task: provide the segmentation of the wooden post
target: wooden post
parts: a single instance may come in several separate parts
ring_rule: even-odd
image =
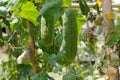
[[[105,44],[109,39],[110,38],[112,31],[113,33],[114,27],[114,16],[113,18],[109,18],[109,15],[114,15],[112,12],[112,5],[111,0],[102,0],[102,4],[103,18],[103,31],[105,38]],[[109,52],[106,52],[106,58],[107,56],[108,61],[110,58],[110,54],[107,54],[108,53],[110,53],[110,48],[111,49],[112,48],[107,47],[106,50],[107,51],[109,51]]]
[[[114,15],[112,11],[112,4],[111,0],[102,0],[102,4],[103,16],[103,21],[104,19],[103,23],[104,21],[103,26],[103,32],[105,35],[105,42],[107,42],[110,38],[111,35],[114,30]],[[106,53],[107,59],[109,63],[110,64],[115,62],[110,62],[110,54],[111,54],[110,49],[113,49],[111,48],[107,46],[106,45],[106,50],[107,52]],[[109,76],[108,74],[110,74],[110,72],[107,74],[109,78],[111,78],[108,80],[118,80],[118,78],[117,71],[115,73],[117,74],[113,76]],[[108,72],[109,70],[112,71],[111,73],[113,73],[113,71],[117,70],[118,69],[113,68],[114,66],[113,64],[112,67],[108,67]],[[109,54],[107,54],[108,52]]]
[[[112,11],[112,5],[111,0],[102,0],[102,8],[104,17],[103,30],[103,31],[105,34],[106,39],[109,39],[110,33],[113,32],[114,28],[114,16],[113,18],[109,18],[109,15],[114,15]]]

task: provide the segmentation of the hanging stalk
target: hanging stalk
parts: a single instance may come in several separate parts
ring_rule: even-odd
[[[34,42],[35,38],[34,40],[34,34],[32,32],[32,27],[35,27],[31,25],[34,25],[30,22],[28,22],[29,35],[30,41],[30,45],[31,57],[32,63],[33,67],[32,65],[34,74],[38,73],[37,72],[37,61],[35,53],[35,40]]]

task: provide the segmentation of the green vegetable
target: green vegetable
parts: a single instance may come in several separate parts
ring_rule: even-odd
[[[42,16],[42,18],[41,18],[41,39],[42,39],[42,41],[45,46],[51,46],[53,44],[53,39],[54,39],[54,24],[55,24],[54,20],[51,20],[49,19],[46,21],[45,18]],[[47,23],[46,23],[47,22]]]
[[[66,9],[62,17],[63,21],[63,39],[62,44],[60,48],[60,54],[59,52],[58,57],[60,56],[62,59],[61,60],[64,62],[67,64],[70,64],[74,59],[76,55],[77,51],[77,38],[78,34],[77,30],[78,32],[77,27],[77,22],[75,14],[73,9],[69,8],[67,9]],[[57,60],[59,61],[61,61],[59,60]],[[58,58],[59,59],[61,58]]]
[[[59,18],[61,14],[60,10],[61,12],[61,8],[62,2],[61,0],[56,0],[58,1],[48,2],[50,3],[46,2],[43,6],[44,7],[40,10],[41,16],[42,14],[41,21],[41,39],[44,45],[47,47],[51,46],[53,43],[54,35],[54,31],[55,23]]]

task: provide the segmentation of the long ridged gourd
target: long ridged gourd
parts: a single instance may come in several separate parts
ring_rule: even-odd
[[[50,19],[45,20],[45,19],[42,15],[41,20],[41,38],[44,45],[47,46],[47,47],[52,45],[53,44],[54,34],[54,27],[55,21],[54,20],[50,20]],[[54,18],[53,17],[53,19],[54,19]]]
[[[53,44],[54,36],[54,31],[55,23],[59,18],[61,10],[62,2],[61,0],[55,0],[57,1],[53,1],[47,2],[45,3],[40,11],[41,15],[42,15],[41,20],[41,39],[44,45],[47,47],[51,46]]]
[[[77,30],[78,32],[77,27],[77,23],[76,16],[73,9],[69,8],[67,9],[66,9],[62,17],[63,21],[63,39],[62,44],[60,48],[60,54],[63,54],[63,59],[65,63],[70,64],[74,59],[77,53],[77,38],[78,34]]]

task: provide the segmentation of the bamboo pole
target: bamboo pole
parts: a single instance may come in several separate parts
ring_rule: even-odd
[[[103,23],[104,21],[103,26],[103,32],[105,35],[104,34],[105,38],[105,42],[106,42],[110,39],[112,31],[113,32],[114,31],[114,15],[112,11],[112,4],[111,0],[102,0],[102,5],[103,19]],[[109,66],[106,74],[109,78],[108,80],[118,80],[118,78],[117,69],[113,67],[115,67],[115,66],[111,64],[115,62],[111,62],[111,56],[109,55],[114,54],[110,51],[114,48],[112,48],[106,45],[106,58],[108,62]],[[111,76],[111,75],[108,74],[113,74],[114,72],[115,74]],[[113,16],[113,17],[110,18],[110,16]]]
[[[105,38],[105,44],[109,39],[111,34],[109,33],[113,32],[114,28],[114,19],[110,19],[105,15],[113,14],[112,11],[112,9],[111,0],[102,0],[102,5],[103,19],[103,31]],[[109,62],[110,59],[110,53],[109,51],[112,49],[108,47],[106,47],[106,52],[107,50],[106,55],[106,57],[108,61],[109,64],[110,60]],[[107,54],[108,52],[109,54]]]
[[[102,9],[103,13],[104,17],[103,15],[104,19],[103,27],[103,31],[105,34],[106,39],[107,37],[108,36],[109,36],[112,31],[113,33],[114,27],[114,18],[112,19],[110,19],[106,16],[108,15],[112,15],[113,14],[114,15],[112,11],[112,9],[111,0],[102,0]],[[107,41],[108,40],[106,40],[106,41]]]

